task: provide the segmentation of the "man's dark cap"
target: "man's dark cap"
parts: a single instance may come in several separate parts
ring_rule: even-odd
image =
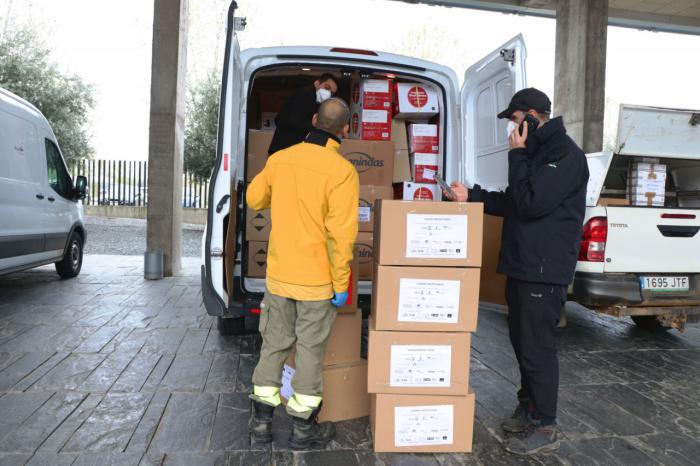
[[[551,111],[551,102],[545,93],[535,88],[527,88],[519,91],[514,94],[509,104],[508,108],[504,110],[496,116],[500,119],[507,119],[511,117],[514,112],[518,110],[523,111],[527,111],[534,108],[538,113],[549,114]]]

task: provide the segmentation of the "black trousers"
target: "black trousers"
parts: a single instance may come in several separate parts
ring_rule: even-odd
[[[506,299],[508,306],[508,319],[510,340],[518,362],[521,376],[521,387],[518,393],[519,401],[530,401],[532,418],[540,420],[543,424],[553,424],[556,420],[559,374],[555,331],[561,315],[562,307],[565,302],[567,287],[560,285],[555,285],[520,281],[508,277],[506,287]]]

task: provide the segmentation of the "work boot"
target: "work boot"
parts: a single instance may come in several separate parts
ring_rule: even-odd
[[[527,427],[525,432],[520,435],[506,439],[504,443],[504,449],[508,452],[523,456],[532,455],[543,452],[552,452],[558,450],[560,445],[555,426],[551,425],[542,426],[536,421],[532,421]]]
[[[502,422],[501,426],[503,430],[508,433],[521,433],[525,431],[529,422],[529,418],[530,402],[527,400],[521,400],[517,406],[513,414]]]
[[[292,419],[292,431],[288,441],[290,449],[297,450],[322,449],[335,437],[335,425],[331,422],[327,422],[317,423],[317,417],[321,408],[320,406],[314,409],[308,419],[290,415]]]
[[[272,439],[272,423],[275,407],[268,404],[252,400],[252,411],[249,423],[249,431],[253,439],[258,443],[271,443]]]

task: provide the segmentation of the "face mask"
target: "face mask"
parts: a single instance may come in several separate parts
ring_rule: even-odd
[[[331,97],[331,92],[328,90],[323,88],[319,88],[316,92],[317,101],[318,103],[322,103],[323,102]]]
[[[517,129],[519,125],[515,122],[511,120],[510,119],[507,123],[506,130],[506,137],[509,138],[513,131]]]

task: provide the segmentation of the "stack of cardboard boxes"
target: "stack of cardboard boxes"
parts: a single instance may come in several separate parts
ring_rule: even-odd
[[[665,202],[667,168],[665,164],[660,164],[658,160],[653,159],[642,162],[634,162],[631,166],[629,176],[629,193],[632,206],[644,206],[663,207]]]
[[[483,205],[470,203],[441,203],[381,200],[375,213],[376,233],[375,267],[370,325],[368,392],[372,394],[371,422],[375,452],[471,452],[475,398],[469,387],[470,332],[476,331],[482,250]]]
[[[271,229],[271,221],[270,210],[257,211],[247,208],[246,219],[247,268],[248,272],[247,276],[255,278],[264,278],[266,273],[267,253],[267,246]],[[274,131],[256,130],[248,130],[248,137],[247,163],[245,169],[245,175],[246,183],[250,183],[253,179],[265,166],[268,156],[267,152],[273,136]]]

